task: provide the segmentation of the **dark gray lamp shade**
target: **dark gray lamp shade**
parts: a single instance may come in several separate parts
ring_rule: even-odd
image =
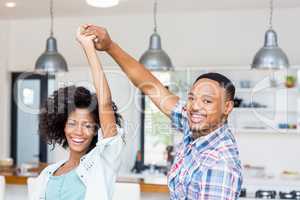
[[[166,71],[173,70],[173,66],[171,60],[165,51],[162,49],[161,44],[161,39],[158,33],[156,32],[155,32],[151,35],[150,40],[150,42],[149,49],[142,55],[140,59],[140,63],[144,64],[149,70],[156,71]]]
[[[272,29],[269,29],[265,34],[265,38],[264,45],[256,54],[253,60],[252,64],[252,68],[255,69],[284,69],[289,67],[289,61],[286,55],[283,51],[278,45],[278,41],[276,32]]]
[[[57,72],[66,72],[68,71],[67,64],[65,60],[61,54],[57,51],[57,44],[56,39],[52,36],[50,36],[47,40],[46,47],[46,51],[40,56],[36,62],[35,66],[35,70],[38,72],[54,73]]]

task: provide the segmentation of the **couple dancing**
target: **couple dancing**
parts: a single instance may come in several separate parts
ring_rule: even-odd
[[[177,151],[175,159],[168,175],[168,183],[171,200],[192,200],[196,199],[219,200],[229,200],[238,199],[242,182],[242,173],[236,141],[227,124],[227,119],[234,106],[235,87],[229,79],[219,73],[209,73],[200,75],[194,82],[188,93],[188,99],[184,101],[164,87],[161,82],[152,75],[150,71],[119,47],[110,37],[106,29],[92,25],[83,25],[77,32],[77,40],[82,47],[89,63],[92,74],[96,94],[92,94],[86,88],[71,86],[59,89],[49,97],[41,110],[40,117],[40,134],[45,137],[49,144],[58,144],[69,149],[69,158],[65,160],[49,166],[43,170],[38,179],[38,187],[35,191],[35,199],[58,200],[112,200],[115,181],[120,164],[120,155],[124,147],[123,136],[124,132],[121,126],[121,119],[116,106],[112,100],[111,93],[100,61],[95,50],[104,51],[115,60],[133,84],[149,97],[160,110],[171,119],[172,126],[182,132],[184,137]]]

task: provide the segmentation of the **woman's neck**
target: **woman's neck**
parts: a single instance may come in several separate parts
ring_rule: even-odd
[[[59,176],[69,172],[74,169],[79,165],[81,157],[85,154],[83,153],[79,153],[70,151],[69,157],[68,161],[63,164],[58,170],[54,172],[54,176]]]
[[[69,160],[67,161],[69,165],[78,166],[80,162],[81,157],[86,153],[81,153],[70,151]]]

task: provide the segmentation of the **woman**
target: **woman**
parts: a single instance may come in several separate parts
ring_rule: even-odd
[[[58,144],[69,148],[69,157],[68,159],[49,166],[43,170],[37,180],[37,189],[35,190],[34,199],[59,200],[111,200],[112,198],[116,175],[120,165],[120,155],[124,145],[122,129],[120,128],[121,122],[121,117],[117,112],[117,108],[111,100],[111,93],[101,65],[96,54],[93,41],[96,36],[90,36],[79,30],[86,29],[82,26],[78,31],[77,36],[77,40],[81,45],[86,55],[91,68],[96,94],[91,94],[86,88],[72,86],[59,89],[50,96],[41,111],[40,118],[40,132],[47,140],[49,144]]]

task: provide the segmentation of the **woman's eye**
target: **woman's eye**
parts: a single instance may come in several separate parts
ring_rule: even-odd
[[[83,125],[86,129],[93,130],[95,127],[95,125],[91,124],[85,124]]]
[[[94,128],[93,127],[93,126],[89,124],[85,124],[87,125],[83,125],[88,129]]]
[[[72,127],[73,127],[77,125],[73,122],[67,122],[67,126]]]

